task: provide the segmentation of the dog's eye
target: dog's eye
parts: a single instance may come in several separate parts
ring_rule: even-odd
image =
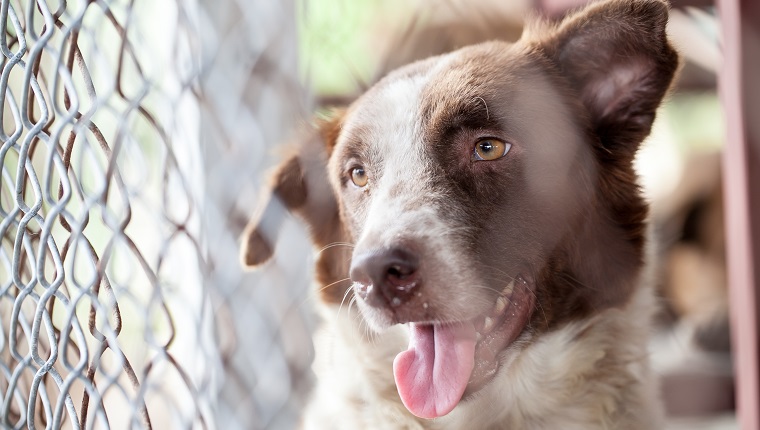
[[[359,187],[363,187],[367,185],[368,181],[368,177],[364,168],[360,167],[356,167],[351,170],[351,179],[354,184]]]
[[[495,160],[504,156],[508,152],[511,147],[511,144],[492,138],[488,138],[477,141],[473,153],[473,159],[477,161],[488,161]]]

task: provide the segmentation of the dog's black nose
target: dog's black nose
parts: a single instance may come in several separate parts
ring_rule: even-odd
[[[353,282],[357,283],[356,292],[370,305],[379,307],[389,305],[395,307],[404,303],[412,297],[420,283],[418,258],[411,252],[401,248],[394,248],[386,250],[366,252],[354,257],[351,264],[350,275]]]

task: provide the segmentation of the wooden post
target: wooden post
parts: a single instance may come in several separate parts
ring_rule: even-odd
[[[730,296],[733,352],[735,365],[738,417],[742,429],[760,429],[760,383],[758,345],[758,324],[760,281],[760,80],[760,3],[756,0],[717,0],[722,23],[724,61],[719,76],[719,89],[723,103],[727,136],[723,163],[727,243],[727,258]]]

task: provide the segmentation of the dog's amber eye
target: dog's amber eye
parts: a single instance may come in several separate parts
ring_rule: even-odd
[[[476,143],[473,154],[473,158],[478,161],[488,161],[495,160],[504,156],[509,150],[512,145],[493,138],[481,139]]]
[[[368,179],[366,172],[363,167],[356,167],[351,170],[351,179],[354,184],[359,187],[363,187],[367,185]]]

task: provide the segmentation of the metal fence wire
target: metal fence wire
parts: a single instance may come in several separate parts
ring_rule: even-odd
[[[261,272],[243,273],[238,262],[238,237],[258,199],[264,168],[273,164],[272,144],[285,141],[309,103],[298,81],[295,6],[292,1],[202,0],[1,0],[0,157],[0,429],[154,428],[247,429],[294,427],[310,383],[311,317],[303,305],[309,283],[308,246],[292,220],[281,233],[290,255],[278,255]]]

